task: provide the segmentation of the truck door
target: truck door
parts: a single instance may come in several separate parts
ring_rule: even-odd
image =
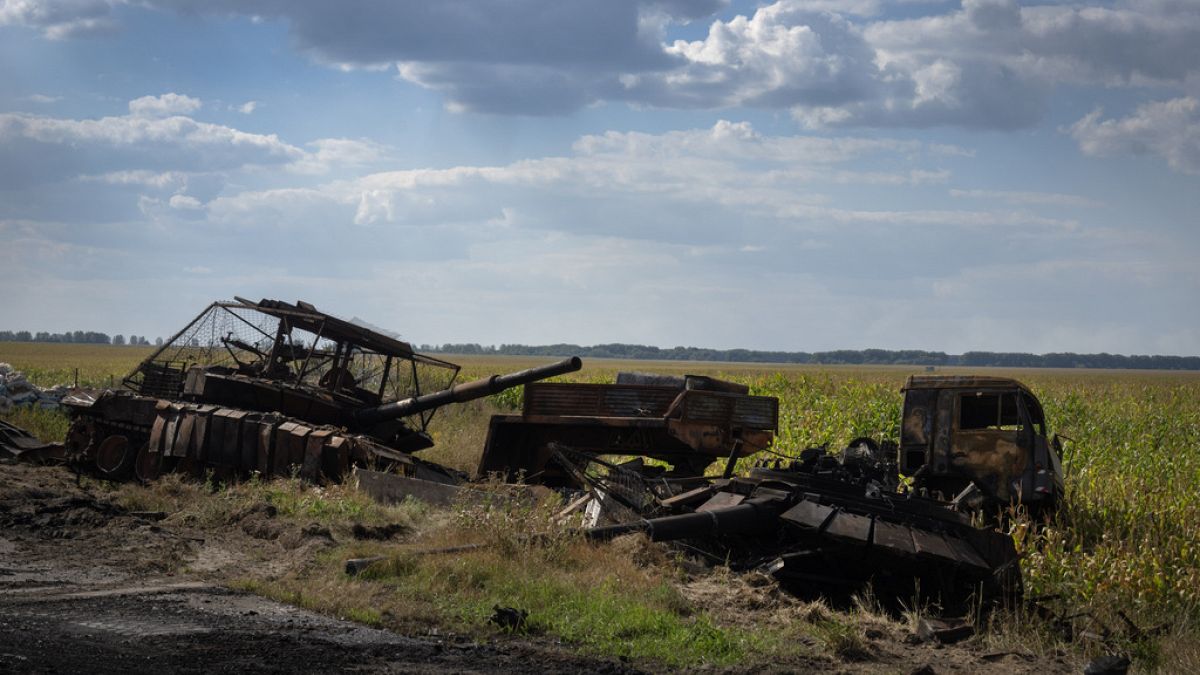
[[[950,463],[956,472],[975,482],[984,493],[996,499],[1007,502],[1013,499],[1021,489],[1020,480],[1030,462],[1032,451],[1032,432],[1018,400],[1018,392],[1014,390],[1000,391],[976,391],[958,392],[953,423],[953,436],[950,443]]]

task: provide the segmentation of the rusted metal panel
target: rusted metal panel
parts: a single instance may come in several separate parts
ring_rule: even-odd
[[[1012,483],[1024,473],[1029,463],[1029,451],[1018,445],[1018,431],[987,431],[960,432],[954,433],[951,464],[956,470],[970,476],[986,492],[1002,500],[1009,500],[1016,496],[1012,492]]]
[[[711,392],[698,392],[692,391],[683,393],[680,403],[677,407],[683,420],[695,422],[705,422],[724,425],[731,422],[735,406],[733,399],[734,395],[727,395]]]
[[[241,438],[241,423],[247,411],[221,408],[213,412],[211,419],[212,429],[210,433],[211,443],[210,462],[222,466],[233,467],[237,465],[239,449]]]
[[[180,412],[180,419],[177,431],[173,455],[181,457],[194,457],[192,445],[193,439],[193,431],[195,423],[195,413],[191,410],[186,409]]]
[[[528,416],[584,416],[607,417],[662,417],[680,392],[675,389],[651,386],[590,384],[584,383],[537,383],[526,385],[524,392],[524,414]]]
[[[333,433],[332,429],[318,429],[309,434],[306,441],[301,471],[301,476],[307,480],[314,481],[318,479],[321,473],[322,451],[326,442]]]
[[[299,424],[290,420],[279,425],[275,430],[273,446],[274,450],[271,469],[271,473],[278,475],[287,475],[290,461],[290,439],[291,433]]]
[[[350,440],[343,436],[335,434],[330,437],[322,449],[321,471],[328,480],[339,481],[350,471]]]
[[[150,435],[148,443],[149,451],[156,454],[161,453],[163,445],[163,437],[165,433],[166,422],[166,418],[158,414],[152,423]]]
[[[176,450],[177,442],[177,433],[180,420],[181,407],[176,405],[171,405],[165,410],[160,412],[160,414],[166,416],[167,420],[163,435],[164,441],[163,452],[166,457],[183,457],[186,455]]]
[[[732,420],[734,424],[758,430],[775,430],[778,426],[778,398],[769,396],[740,396],[735,399],[734,415]]]
[[[209,431],[212,412],[216,409],[215,406],[202,405],[196,407],[194,411],[193,433],[191,445],[194,455],[198,460],[207,462],[211,461],[209,455]]]
[[[267,416],[251,425],[257,427],[258,441],[256,445],[257,449],[257,462],[258,470],[266,476],[272,473],[275,460],[274,446],[275,432],[278,423],[278,419],[272,416]]]

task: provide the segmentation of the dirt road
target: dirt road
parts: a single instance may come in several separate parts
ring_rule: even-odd
[[[325,616],[215,585],[198,576],[171,573],[206,551],[203,541],[158,525],[146,517],[128,513],[92,493],[76,488],[65,471],[0,464],[0,673],[328,672],[341,671],[432,673],[451,672],[636,672],[619,662],[578,657],[556,647],[515,641],[488,644],[457,636],[427,635],[407,636]]]

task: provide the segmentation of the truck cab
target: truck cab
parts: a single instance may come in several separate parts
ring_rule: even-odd
[[[1042,406],[1034,394],[1020,382],[1009,378],[968,376],[910,376],[905,383],[899,461],[900,472],[913,478],[914,486],[950,497],[969,494],[966,490],[973,484],[980,493],[984,504],[1002,507],[1014,504],[1024,505],[1033,515],[1052,512],[1062,492],[1062,472],[1058,439],[1049,440]]]

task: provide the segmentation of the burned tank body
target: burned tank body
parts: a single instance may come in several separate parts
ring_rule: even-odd
[[[786,588],[795,592],[848,597],[868,587],[883,602],[911,603],[916,596],[951,612],[964,611],[972,601],[1007,602],[1021,595],[1022,588],[1019,559],[1011,536],[991,528],[975,526],[970,514],[957,510],[953,504],[895,488],[893,467],[884,454],[864,444],[854,444],[838,458],[817,447],[806,451],[798,461],[775,461],[752,468],[748,476],[714,480],[686,492],[658,501],[654,516],[586,529],[584,536],[601,541],[639,531],[658,541],[686,541],[687,549],[739,570],[758,570],[776,578]]]
[[[427,429],[437,408],[580,369],[579,358],[454,385],[460,366],[414,351],[409,344],[377,330],[321,312],[309,303],[240,299],[213,303],[123,379],[123,388],[72,394],[63,400],[73,419],[65,444],[69,460],[109,478],[150,480],[165,471],[183,471],[225,479],[257,472],[266,475],[299,475],[310,480],[339,480],[353,466],[386,466],[418,478],[455,484],[463,475],[417,458],[411,454],[434,445]]]

